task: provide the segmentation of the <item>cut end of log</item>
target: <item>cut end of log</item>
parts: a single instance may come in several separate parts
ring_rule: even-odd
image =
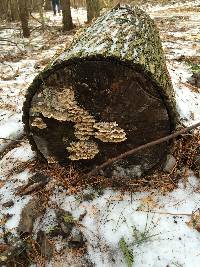
[[[49,162],[59,162],[65,164],[72,162],[78,167],[87,172],[103,162],[136,147],[160,138],[171,133],[175,126],[176,116],[172,86],[166,69],[161,45],[157,32],[153,27],[151,19],[144,12],[137,9],[124,8],[111,11],[111,20],[107,14],[98,19],[96,23],[88,28],[72,45],[66,56],[66,52],[49,68],[39,75],[31,86],[24,107],[24,114],[23,118],[28,136],[34,149]],[[141,175],[157,165],[165,157],[169,147],[169,143],[163,143],[119,161],[103,171],[103,175],[110,176],[133,177]],[[130,39],[127,47],[128,51],[123,57],[118,55],[121,50],[121,46],[115,46],[114,51],[112,41],[109,46],[106,37],[109,32],[116,31],[111,37],[116,38],[115,42],[124,42],[120,38],[124,39],[128,25],[134,40]],[[149,28],[147,33],[140,36],[132,23],[131,18],[138,20],[143,18],[143,22],[137,25],[143,31],[143,24],[146,17],[146,23]],[[102,44],[108,45],[105,51],[105,45],[100,46],[96,52],[96,36],[100,29],[107,24],[107,29],[102,34]],[[122,20],[119,24],[119,17],[126,13],[129,17],[129,22]],[[87,41],[95,44],[84,51]],[[136,48],[142,51],[138,62],[138,52],[136,53]],[[158,42],[156,49],[154,47],[154,42]]]
[[[97,60],[84,61],[69,65],[55,72],[48,77],[32,99],[29,117],[29,124],[30,130],[34,137],[38,149],[49,162],[59,162],[66,163],[70,160],[75,161],[82,167],[89,169],[98,164],[129,149],[161,137],[170,133],[171,125],[168,111],[156,85],[142,72],[127,66],[117,61]],[[114,175],[126,166],[126,173],[120,171],[120,175],[137,175],[147,170],[157,163],[164,156],[167,146],[166,144],[145,152],[145,156],[141,154],[122,161],[119,164],[112,166],[113,170],[111,171]],[[50,160],[53,156],[54,160]]]

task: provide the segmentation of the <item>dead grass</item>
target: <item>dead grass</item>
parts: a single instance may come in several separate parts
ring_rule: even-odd
[[[42,255],[40,245],[35,241],[37,240],[35,240],[30,237],[29,238],[28,242],[31,248],[28,257],[29,255],[30,260],[38,265],[36,266],[38,267],[45,267],[46,265],[46,258]]]

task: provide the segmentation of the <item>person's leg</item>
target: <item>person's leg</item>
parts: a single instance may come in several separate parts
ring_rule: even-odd
[[[59,14],[60,12],[60,8],[61,10],[60,5],[60,0],[56,0],[57,7],[58,11]]]
[[[52,0],[52,6],[54,14],[55,16],[56,14],[56,0]]]

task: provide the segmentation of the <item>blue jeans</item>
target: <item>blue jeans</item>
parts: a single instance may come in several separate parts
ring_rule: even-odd
[[[58,0],[52,0],[52,6],[54,14],[55,16],[56,14],[56,5],[57,7],[58,13],[60,13],[60,1]]]

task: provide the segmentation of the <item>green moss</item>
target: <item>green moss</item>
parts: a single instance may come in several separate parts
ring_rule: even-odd
[[[50,234],[59,230],[61,229],[57,226],[52,226],[54,227],[49,227],[46,232],[48,234]]]
[[[200,64],[197,64],[191,63],[189,64],[192,72],[195,73],[200,73]]]
[[[193,73],[200,73],[200,60],[198,56],[181,56],[179,59],[179,61],[184,62],[187,64]]]
[[[63,217],[64,222],[67,223],[73,223],[75,220],[73,216],[69,214],[65,214]]]

